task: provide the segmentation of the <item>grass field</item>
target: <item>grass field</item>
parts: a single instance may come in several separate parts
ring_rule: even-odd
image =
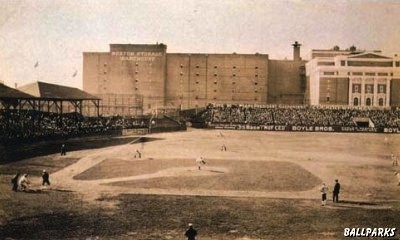
[[[277,132],[198,130],[190,129],[186,132],[152,134],[130,144],[126,141],[109,139],[103,148],[92,148],[90,141],[82,140],[80,148],[62,157],[57,154],[51,154],[0,165],[0,239],[131,239],[184,239],[183,234],[188,222],[192,222],[199,233],[199,239],[342,239],[344,227],[400,227],[400,188],[393,173],[397,168],[391,166],[390,153],[400,151],[400,135],[387,135],[390,144],[383,143],[384,134],[299,133]],[[329,200],[327,207],[320,206],[319,186],[325,181],[332,190],[336,177],[342,184],[341,203],[335,205]],[[26,172],[32,175],[32,188],[37,190],[30,193],[11,192],[10,178],[17,171]],[[44,167],[51,173],[52,188],[41,190],[39,176]],[[194,160],[199,156],[204,156],[208,163],[201,171],[197,170]],[[133,158],[136,150],[142,151],[142,159]],[[221,144],[227,145],[227,152],[220,151]]]

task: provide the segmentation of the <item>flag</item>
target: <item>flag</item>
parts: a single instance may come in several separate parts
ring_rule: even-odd
[[[72,77],[75,77],[77,74],[77,70],[73,73]]]
[[[39,62],[37,61],[34,66],[36,69],[39,65]]]

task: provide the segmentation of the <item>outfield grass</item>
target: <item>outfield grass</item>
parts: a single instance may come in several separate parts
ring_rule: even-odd
[[[370,209],[361,207],[358,203],[349,203],[344,207],[321,207],[319,201],[314,200],[251,198],[214,197],[194,196],[182,196],[136,195],[128,194],[110,198],[104,197],[100,201],[119,201],[116,209],[105,209],[81,202],[70,193],[51,193],[32,196],[21,194],[13,201],[8,204],[7,211],[11,209],[17,216],[10,222],[0,226],[0,238],[11,237],[17,239],[85,239],[89,237],[103,239],[181,239],[188,222],[193,223],[199,232],[200,239],[233,239],[243,237],[254,239],[335,239],[342,238],[344,227],[399,227],[400,206],[397,202],[389,209]],[[21,200],[27,200],[28,207],[20,211],[16,211]]]

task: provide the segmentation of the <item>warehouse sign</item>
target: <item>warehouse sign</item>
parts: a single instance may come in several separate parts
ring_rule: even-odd
[[[155,59],[163,56],[163,52],[111,52],[111,56],[121,57],[120,58],[120,60],[123,61],[127,61],[146,62],[151,62],[157,60]]]

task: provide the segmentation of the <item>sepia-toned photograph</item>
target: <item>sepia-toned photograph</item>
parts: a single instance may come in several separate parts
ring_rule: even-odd
[[[367,239],[400,239],[400,1],[396,0],[142,0],[0,0],[0,239],[9,240],[162,240],[258,240],[281,239],[304,240]]]

